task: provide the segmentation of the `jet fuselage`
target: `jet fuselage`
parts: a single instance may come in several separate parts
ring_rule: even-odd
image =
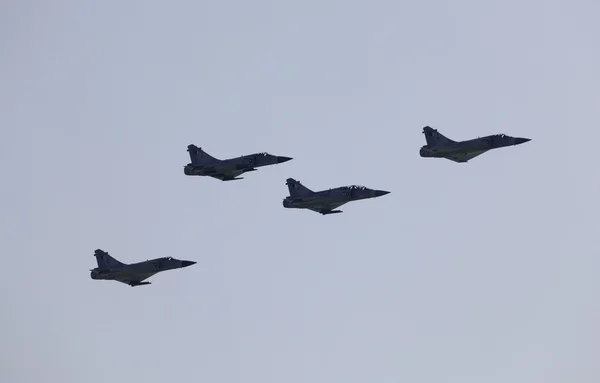
[[[190,153],[191,162],[184,166],[184,174],[190,176],[212,176],[224,180],[232,180],[244,173],[258,170],[255,168],[278,164],[291,160],[291,157],[277,156],[265,152],[245,155],[238,157],[220,160],[208,155],[200,148],[190,144],[187,149]]]
[[[91,278],[99,280],[112,280],[119,279],[126,277],[149,274],[152,275],[157,273],[163,271],[186,267],[196,263],[192,261],[186,261],[178,260],[170,257],[168,258],[159,258],[132,264],[128,264],[118,267],[106,268],[104,269],[96,268],[91,271]]]
[[[288,196],[283,201],[283,206],[287,208],[307,208],[315,206],[328,205],[336,205],[340,206],[348,202],[377,197],[388,194],[388,192],[370,189],[363,187],[358,186],[354,187],[344,187],[320,191],[308,196],[294,197]]]
[[[444,157],[455,154],[468,153],[481,153],[493,149],[520,144],[529,141],[529,139],[508,136],[508,135],[501,134],[499,135],[494,135],[458,142],[441,142],[434,145],[426,145],[421,148],[420,153],[421,157]]]

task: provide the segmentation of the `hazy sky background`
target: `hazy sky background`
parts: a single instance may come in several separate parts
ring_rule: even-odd
[[[2,272],[0,280],[0,382],[95,382],[393,383],[533,383],[600,382],[598,170],[600,58],[597,1],[271,1],[4,1],[0,7],[0,117]],[[388,196],[344,205],[344,213],[331,216],[283,208],[287,177],[295,177],[314,191],[353,183],[393,192]],[[533,138],[528,144],[490,152],[466,164],[418,157],[426,124],[457,140],[497,133]],[[295,160],[247,174],[243,181],[227,182],[183,175],[190,142],[219,158],[265,151]],[[198,261],[193,267],[154,275],[149,286],[131,288],[120,283],[90,280],[89,270],[97,266],[92,252],[99,247],[127,263],[164,256]]]

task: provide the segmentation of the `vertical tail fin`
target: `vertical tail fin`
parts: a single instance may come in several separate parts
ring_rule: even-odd
[[[189,153],[192,164],[208,164],[219,161],[217,159],[211,156],[200,148],[192,144],[191,144],[186,148]]]
[[[452,140],[439,133],[437,129],[434,129],[426,125],[423,129],[423,133],[425,136],[428,146],[443,146],[447,144],[456,143]]]
[[[286,185],[288,185],[289,192],[291,197],[301,197],[310,195],[314,193],[314,192],[303,185],[298,181],[295,180],[289,177],[286,181]]]
[[[126,265],[119,261],[118,261],[112,257],[106,252],[100,249],[95,250],[94,255],[97,258],[98,268],[103,269],[108,269],[116,267],[120,267]]]

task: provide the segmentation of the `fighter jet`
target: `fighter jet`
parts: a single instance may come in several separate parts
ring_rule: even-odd
[[[170,257],[159,258],[142,262],[131,264],[125,264],[113,258],[106,252],[100,249],[96,249],[94,255],[97,259],[98,267],[91,270],[91,278],[95,280],[112,280],[127,284],[133,287],[143,285],[152,284],[149,282],[142,282],[146,279],[159,272],[186,267],[190,266],[196,263],[192,261],[180,260]]]
[[[234,158],[222,160],[217,159],[211,156],[197,146],[190,144],[187,149],[190,156],[191,162],[184,167],[184,174],[190,176],[209,176],[224,181],[239,180],[244,178],[238,176],[246,172],[256,171],[258,167],[282,163],[290,160],[293,158],[281,156],[275,156],[265,152],[246,155]]]
[[[444,158],[459,163],[465,163],[474,158],[490,150],[509,146],[518,145],[531,140],[527,138],[512,137],[504,134],[499,134],[458,142],[451,140],[429,126],[425,126],[423,129],[427,144],[420,149],[420,157]]]
[[[308,209],[323,215],[338,213],[343,212],[340,210],[333,210],[349,202],[370,198],[380,197],[391,192],[380,190],[375,190],[362,186],[353,185],[315,192],[311,190],[292,178],[286,179],[290,195],[283,200],[283,206],[287,208]]]

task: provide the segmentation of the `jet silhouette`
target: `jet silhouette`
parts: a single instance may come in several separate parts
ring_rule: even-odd
[[[345,186],[332,189],[315,192],[311,190],[292,178],[286,179],[290,195],[283,200],[283,205],[285,208],[308,209],[319,213],[325,215],[337,213],[341,213],[341,210],[333,210],[349,202],[365,199],[379,197],[390,193],[388,191],[368,189],[367,187],[354,185],[350,186]]]
[[[141,282],[159,272],[181,268],[190,266],[196,263],[192,261],[180,260],[170,257],[159,258],[142,262],[131,264],[125,264],[116,260],[103,250],[98,249],[93,253],[97,260],[98,267],[91,270],[91,278],[95,280],[109,280],[116,281],[127,284],[133,287],[137,286],[150,284],[150,282]]]
[[[289,161],[293,158],[281,156],[275,156],[265,152],[246,155],[238,157],[221,160],[214,158],[197,146],[190,144],[187,150],[190,156],[191,162],[184,167],[184,174],[190,176],[209,176],[224,181],[239,180],[244,178],[238,176],[246,172],[255,171],[259,167],[277,164]]]
[[[420,157],[444,158],[459,163],[465,163],[474,158],[490,150],[509,146],[518,145],[531,140],[527,138],[512,137],[504,134],[499,134],[458,142],[452,140],[439,133],[437,129],[426,126],[423,129],[427,144],[420,149]]]

